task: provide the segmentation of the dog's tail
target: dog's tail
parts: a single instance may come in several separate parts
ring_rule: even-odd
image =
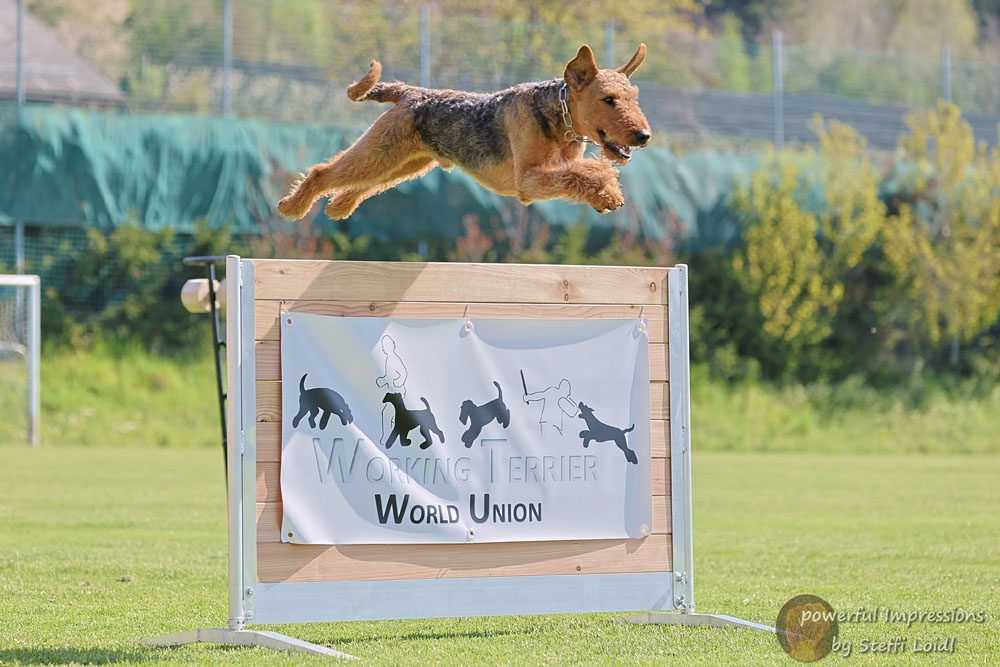
[[[425,409],[430,410],[430,407],[428,402],[425,397],[421,397],[421,400],[425,406]]]
[[[498,397],[501,402],[503,402],[503,398],[502,391],[501,387],[497,381],[493,381],[493,383],[496,387],[498,391]]]
[[[301,377],[299,385],[300,390],[300,394],[305,392],[306,391],[305,386],[305,382],[307,375],[307,373]]]
[[[635,426],[634,424],[628,428],[623,430],[622,433],[627,433],[631,431],[635,428]]]
[[[388,83],[379,82],[382,71],[382,65],[376,60],[371,60],[370,68],[364,77],[348,86],[347,95],[352,101],[370,101],[398,103],[402,97],[403,93],[408,86],[400,82]]]

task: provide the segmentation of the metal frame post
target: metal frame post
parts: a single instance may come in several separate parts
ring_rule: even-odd
[[[668,336],[670,415],[670,459],[674,581],[680,592],[674,595],[674,606],[682,612],[651,612],[623,618],[623,622],[641,624],[707,625],[717,627],[743,627],[775,632],[772,627],[724,615],[695,613],[693,577],[693,519],[691,463],[690,406],[689,304],[688,297],[688,266],[681,264],[669,271],[668,278]]]
[[[254,591],[256,576],[255,481],[255,377],[253,264],[235,255],[226,256],[227,385],[230,391],[226,414],[228,429],[234,448],[227,460],[228,570],[228,628],[196,629],[141,640],[142,644],[167,647],[201,642],[262,647],[294,653],[305,653],[350,659],[354,656],[274,632],[248,630],[244,627],[255,618]]]
[[[228,556],[229,604],[229,629],[242,630],[247,619],[243,605],[243,504],[242,445],[243,415],[240,389],[242,385],[242,311],[240,304],[242,282],[241,263],[239,256],[226,256],[227,291],[227,307],[226,311],[227,327],[227,383],[232,397],[227,406],[227,431],[232,434],[235,446],[232,456],[227,456],[227,495],[229,542]]]

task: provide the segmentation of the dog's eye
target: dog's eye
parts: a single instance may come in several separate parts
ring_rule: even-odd
[[[614,106],[615,102],[615,98],[611,96],[607,97],[602,100],[609,105]]]

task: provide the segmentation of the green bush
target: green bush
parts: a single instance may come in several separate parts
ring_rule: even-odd
[[[912,132],[900,139],[899,161],[891,172],[898,187],[886,205],[878,196],[884,176],[864,151],[864,141],[846,124],[816,121],[819,149],[784,150],[766,155],[748,181],[734,195],[732,204],[743,220],[742,246],[733,254],[730,271],[718,257],[702,265],[721,290],[721,296],[695,313],[692,321],[708,328],[707,339],[720,339],[703,358],[724,360],[736,353],[759,360],[766,375],[806,379],[837,378],[859,373],[877,385],[917,374],[926,366],[946,367],[960,344],[962,365],[953,370],[997,376],[998,360],[995,329],[1000,309],[1000,150],[974,146],[971,130],[956,106],[941,102],[935,110],[915,112],[906,119]],[[727,360],[721,373],[730,374],[734,365]]]

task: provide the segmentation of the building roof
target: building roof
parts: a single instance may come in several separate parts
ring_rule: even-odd
[[[24,21],[25,95],[27,101],[109,105],[124,104],[125,97],[119,88],[108,81],[68,48],[41,22],[26,12]],[[17,8],[16,0],[0,0],[0,99],[16,98]]]

